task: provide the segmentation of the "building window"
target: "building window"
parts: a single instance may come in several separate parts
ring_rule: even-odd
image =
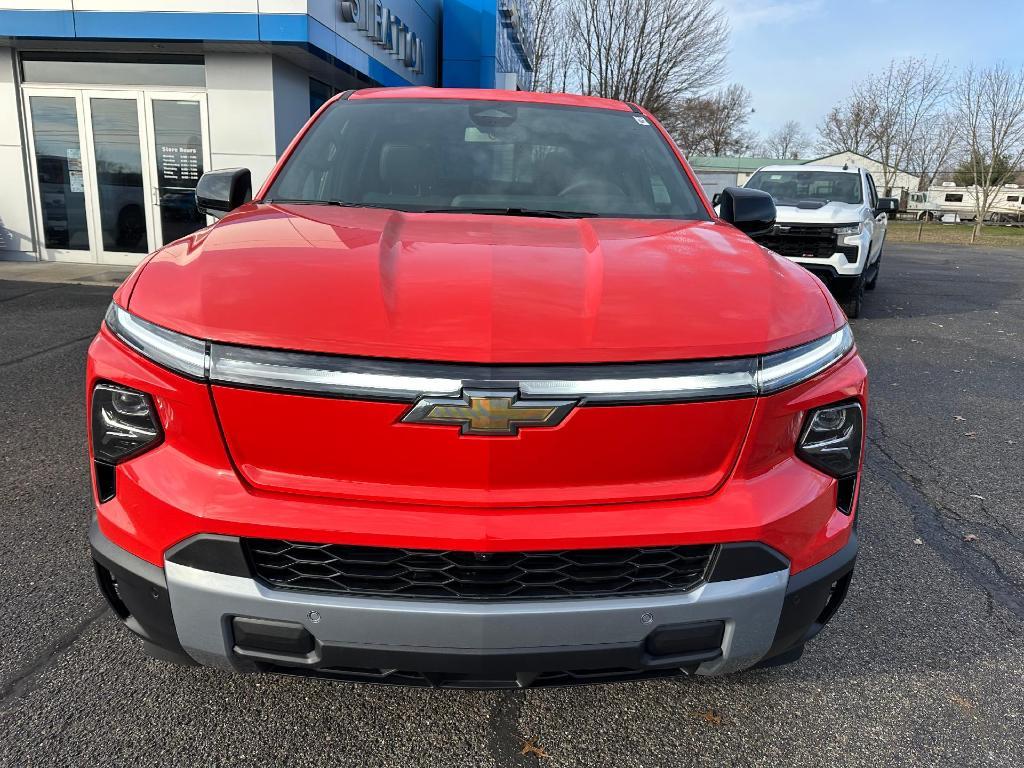
[[[1020,201],[1020,197],[1018,196],[1008,196],[1007,199],[1008,202],[1018,202]]]
[[[955,193],[947,193],[945,196],[945,202],[949,202],[958,203],[963,202],[963,194]]]
[[[312,115],[335,94],[335,89],[329,85],[318,80],[310,78],[309,84],[310,94],[310,114]]]
[[[91,56],[87,54],[71,54],[32,52],[26,52],[21,55],[22,78],[25,83],[57,83],[103,85],[166,86],[206,87],[204,57],[186,55],[168,56],[124,55],[108,54],[101,56]]]

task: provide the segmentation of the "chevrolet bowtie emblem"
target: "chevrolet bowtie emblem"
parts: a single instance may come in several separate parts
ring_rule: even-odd
[[[421,397],[401,420],[408,423],[460,426],[462,435],[514,436],[524,427],[556,427],[576,405],[575,401],[529,400],[518,400],[519,392],[513,391],[464,390],[460,397]]]

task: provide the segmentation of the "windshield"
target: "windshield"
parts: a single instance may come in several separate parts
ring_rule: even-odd
[[[792,170],[794,171],[758,171],[750,179],[744,187],[764,191],[770,194],[777,205],[796,205],[801,202],[838,202],[852,204],[862,204],[862,188],[859,173],[849,172]]]
[[[370,99],[337,102],[316,121],[281,171],[265,198],[268,202],[314,202],[381,207],[405,211],[450,211],[544,215],[705,219],[710,218],[678,160],[655,126],[638,114],[615,110],[487,101]]]

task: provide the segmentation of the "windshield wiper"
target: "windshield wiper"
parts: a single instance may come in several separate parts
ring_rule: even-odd
[[[365,208],[389,208],[389,206],[350,202],[337,200],[294,199],[284,198],[275,198],[262,201],[267,204],[302,205],[322,205],[342,207]]]
[[[549,218],[570,219],[596,217],[600,215],[592,212],[563,211],[546,209],[535,209],[516,207],[497,207],[491,208],[481,207],[477,208],[471,207],[451,207],[447,208],[427,209],[422,213],[458,213],[492,215],[516,216]]]

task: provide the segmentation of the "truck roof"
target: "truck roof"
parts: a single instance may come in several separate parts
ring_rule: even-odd
[[[816,165],[771,165],[765,166],[759,169],[761,171],[770,171],[774,172],[789,171],[815,171],[845,173],[857,173],[861,170],[859,166],[851,165],[846,166],[832,165]]]
[[[502,101],[521,103],[535,103],[608,109],[620,111],[631,111],[631,106],[624,102],[607,98],[559,93],[547,93],[485,89],[439,88],[427,87],[390,87],[363,89],[353,92],[350,97],[352,100],[373,99],[440,99]]]

